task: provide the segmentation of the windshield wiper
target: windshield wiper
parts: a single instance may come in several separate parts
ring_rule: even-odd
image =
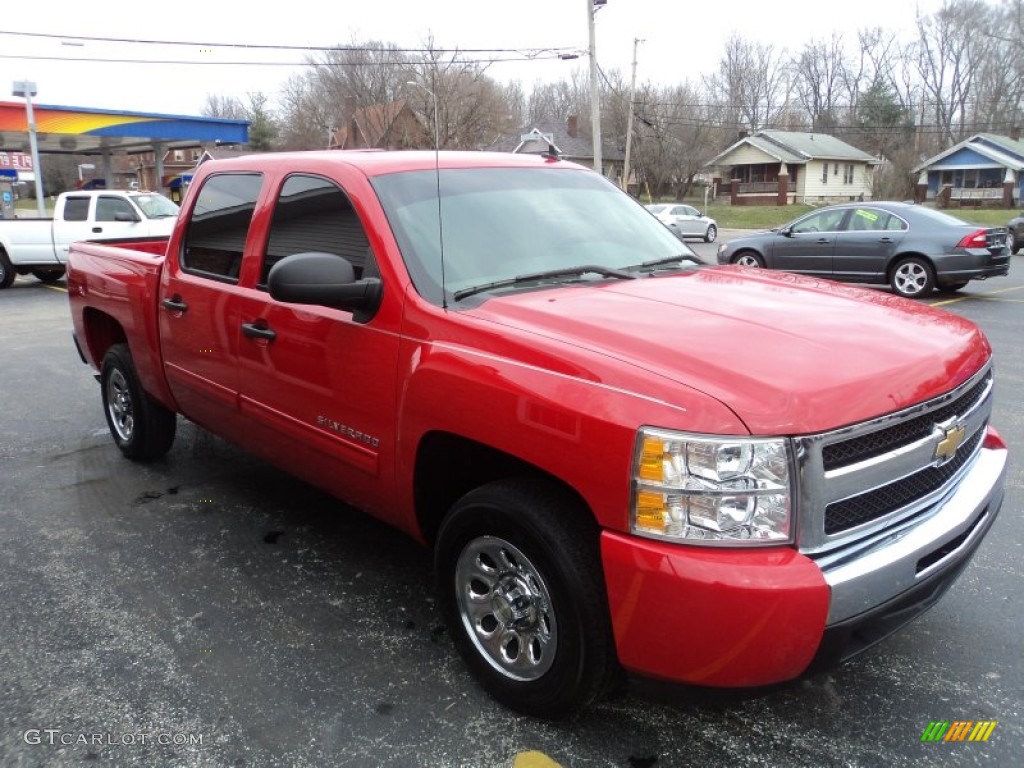
[[[612,277],[620,279],[636,279],[636,275],[621,270],[595,265],[582,265],[574,267],[531,273],[470,287],[456,291],[453,295],[454,300],[459,301],[472,295],[495,289],[551,279],[580,277],[587,274],[596,274],[606,277]]]
[[[705,265],[705,263],[694,254],[677,254],[677,255],[644,262],[622,268],[625,270],[638,270],[649,269],[665,265],[674,264],[683,261],[690,261],[699,265]]]

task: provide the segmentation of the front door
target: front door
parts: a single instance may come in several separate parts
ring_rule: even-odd
[[[777,234],[773,241],[770,262],[772,268],[821,277],[831,277],[833,266],[832,262],[834,246],[847,212],[846,209],[826,209],[805,216]]]

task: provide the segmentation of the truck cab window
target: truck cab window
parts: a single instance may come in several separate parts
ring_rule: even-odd
[[[209,177],[198,194],[189,222],[180,259],[184,271],[237,283],[248,231],[262,182],[262,175],[229,173]]]
[[[109,196],[102,196],[97,199],[96,214],[96,222],[111,222],[118,221],[117,214],[122,214],[121,221],[130,221],[140,218],[130,203],[121,198]]]
[[[87,221],[90,201],[90,197],[69,197],[65,198],[64,215],[64,221]]]
[[[367,265],[367,260],[372,258],[366,233],[347,195],[333,182],[317,176],[297,174],[288,177],[283,186],[275,206],[266,252],[263,259],[259,287],[265,290],[268,275],[272,266],[284,257],[297,253],[313,251],[334,254],[352,262],[357,279],[374,269],[375,265]]]

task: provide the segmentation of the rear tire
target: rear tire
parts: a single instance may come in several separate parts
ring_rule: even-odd
[[[906,298],[918,298],[931,293],[935,286],[935,279],[934,272],[930,264],[920,257],[907,257],[898,261],[893,267],[890,274],[890,284],[893,290],[899,295]]]
[[[148,461],[162,456],[170,449],[176,433],[177,415],[156,402],[144,390],[139,381],[128,345],[123,343],[111,346],[104,357],[101,370],[101,390],[104,410],[109,429],[116,445],[127,458],[138,461]]]
[[[707,243],[711,243],[716,240],[718,231],[716,225],[709,225],[707,229],[703,240]]]
[[[16,277],[16,273],[5,251],[0,248],[0,289],[6,289],[13,283]]]
[[[618,674],[600,556],[599,528],[579,499],[562,487],[544,480],[500,480],[471,491],[455,504],[440,527],[435,548],[435,571],[440,602],[453,640],[476,678],[499,701],[520,712],[546,718],[562,718],[594,701],[610,689]]]

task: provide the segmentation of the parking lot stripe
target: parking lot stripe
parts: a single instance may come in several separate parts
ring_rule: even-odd
[[[1001,289],[982,294],[965,296],[947,300],[930,303],[930,306],[937,307],[941,307],[970,300],[997,300],[1015,302],[1024,300],[1010,299],[995,299],[991,298],[998,294],[1019,291],[1024,287],[1020,286],[1016,286],[1008,288]]]

